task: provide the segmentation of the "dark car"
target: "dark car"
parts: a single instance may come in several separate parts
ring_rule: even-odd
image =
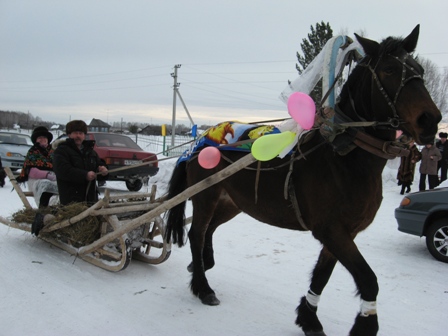
[[[30,136],[26,134],[19,133],[5,132],[0,132],[0,156],[2,163],[3,167],[10,167],[12,171],[15,171],[22,168],[26,155],[28,151],[33,144]]]
[[[139,191],[143,184],[143,182],[148,180],[150,176],[156,175],[158,171],[158,163],[156,154],[145,151],[141,148],[129,137],[121,134],[98,132],[89,132],[86,136],[86,140],[94,140],[95,144],[94,148],[105,165],[108,167],[109,173],[107,180],[116,181],[125,181],[127,187],[129,191]],[[68,138],[65,134],[57,139]],[[134,165],[137,167],[125,168],[125,167]],[[113,170],[120,168],[119,171],[113,172]],[[148,162],[148,164],[140,165],[144,162]]]
[[[395,217],[398,223],[398,230],[410,234],[422,237],[426,236],[426,244],[429,251],[433,257],[440,261],[448,263],[448,188],[444,187],[417,193],[410,194],[404,197],[399,207],[395,209]]]

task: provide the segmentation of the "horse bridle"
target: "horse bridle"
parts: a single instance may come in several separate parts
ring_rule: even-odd
[[[374,68],[371,67],[370,62],[364,65],[369,69],[372,74],[372,81],[374,82],[390,108],[392,110],[393,116],[392,118],[389,118],[387,124],[394,128],[398,128],[401,123],[404,123],[399,116],[396,109],[396,104],[400,93],[403,88],[410,80],[415,79],[419,79],[423,81],[422,77],[415,69],[415,68],[407,64],[407,60],[410,55],[407,53],[401,58],[389,54],[387,55],[393,58],[402,64],[402,72],[401,81],[393,100],[389,97],[375,71],[377,67],[383,56],[383,55],[380,56]],[[411,71],[411,75],[406,78],[407,70]]]

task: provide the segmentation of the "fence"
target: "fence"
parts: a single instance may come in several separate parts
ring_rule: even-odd
[[[174,146],[168,145],[169,142],[171,145],[171,136],[163,136],[143,135],[139,134],[130,136],[143,150],[156,153],[160,153],[162,155],[170,157],[171,156],[178,156],[182,154],[185,150],[189,149],[191,144],[194,140],[196,139],[190,136],[175,136]]]

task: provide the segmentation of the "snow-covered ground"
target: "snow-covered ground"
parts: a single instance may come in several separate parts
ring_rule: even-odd
[[[202,305],[189,291],[190,276],[186,269],[190,259],[190,249],[174,247],[170,258],[162,264],[154,266],[133,261],[123,272],[111,273],[74,257],[25,232],[0,225],[0,335],[11,336],[38,335],[42,336],[133,335],[304,335],[294,323],[296,307],[300,298],[308,289],[309,277],[320,249],[319,243],[308,233],[293,232],[261,224],[245,215],[241,215],[221,227],[215,235],[216,267],[207,272],[209,281],[222,304],[215,307]],[[424,239],[398,232],[393,212],[402,199],[395,181],[397,163],[390,162],[384,173],[384,201],[373,224],[356,238],[359,248],[377,275],[380,288],[378,307],[380,327],[379,335],[404,335],[409,336],[446,335],[446,304],[448,300],[448,265],[437,261],[427,251]],[[359,309],[359,298],[355,296],[355,285],[347,271],[338,264],[320,302],[318,314],[328,335],[347,335]],[[7,217],[22,208],[22,204],[8,180],[6,186],[0,189],[0,216]],[[163,194],[173,166],[173,160],[160,162],[161,170],[150,182],[157,183],[159,192]],[[108,186],[125,190],[124,182],[108,182]]]

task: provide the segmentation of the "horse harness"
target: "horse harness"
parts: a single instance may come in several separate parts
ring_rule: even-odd
[[[419,79],[423,80],[421,75],[411,66],[406,63],[409,54],[407,52],[402,58],[390,55],[402,64],[402,72],[401,81],[393,100],[389,97],[375,71],[383,55],[381,55],[376,65],[372,68],[369,61],[364,64],[362,60],[358,65],[367,67],[372,75],[372,79],[392,111],[393,117],[384,122],[376,121],[366,121],[356,113],[353,100],[349,94],[353,110],[361,121],[353,121],[336,105],[334,109],[320,108],[316,116],[316,121],[312,130],[300,138],[297,148],[290,156],[290,160],[275,167],[262,168],[260,160],[256,168],[248,167],[243,168],[256,171],[255,188],[255,203],[257,203],[260,171],[274,171],[287,165],[289,169],[284,183],[284,200],[290,200],[292,208],[299,223],[304,230],[309,230],[302,216],[295,191],[292,174],[294,162],[303,158],[326,143],[330,143],[339,155],[346,155],[357,147],[384,159],[391,159],[409,155],[409,151],[404,144],[398,141],[384,141],[368,134],[361,129],[368,127],[385,127],[389,129],[396,129],[402,123],[396,109],[396,103],[403,87],[412,79]],[[304,153],[300,152],[300,146],[307,142],[315,135],[318,130],[324,140]],[[342,122],[335,123],[330,120],[336,114]],[[221,152],[221,157],[228,162],[232,161]],[[411,76],[407,76],[407,69],[412,72]],[[335,84],[341,74],[342,70],[335,79]],[[256,139],[250,139],[243,142],[252,142]],[[329,90],[334,90],[334,85]],[[324,97],[328,97],[328,91]]]
[[[396,129],[402,123],[396,109],[396,104],[400,93],[403,88],[410,80],[415,79],[423,80],[421,75],[411,66],[407,64],[408,52],[401,58],[389,55],[402,64],[402,70],[401,81],[393,100],[389,96],[385,90],[375,71],[377,66],[383,55],[381,55],[377,63],[373,69],[370,65],[370,60],[367,64],[360,63],[361,66],[366,66],[372,74],[372,80],[386,101],[393,113],[393,117],[389,118],[387,122],[367,121],[354,122],[349,119],[337,104],[332,112],[321,108],[317,121],[322,136],[335,147],[335,150],[341,155],[346,155],[357,146],[368,152],[385,159],[392,159],[403,156],[408,156],[410,152],[401,142],[395,141],[387,141],[379,139],[359,130],[359,128],[368,127],[384,126]],[[287,190],[295,213],[299,223],[306,231],[308,229],[303,219],[292,182],[292,164],[285,183],[285,199]],[[336,114],[346,122],[335,124],[329,120]],[[344,134],[346,138],[339,146],[334,145],[337,137]],[[350,100],[354,111],[360,120],[365,120],[356,113],[353,100],[350,94]],[[411,75],[407,76],[407,70],[411,70]],[[325,100],[329,93],[328,91],[323,100]],[[329,90],[334,90],[334,85]],[[340,71],[337,77],[341,75]]]
[[[388,54],[402,65],[401,77],[400,84],[392,100],[388,95],[375,71],[384,54],[381,54],[376,64],[372,69],[370,57],[368,60],[364,59],[359,62],[359,66],[366,67],[370,72],[372,76],[372,81],[376,86],[392,112],[392,117],[383,122],[377,121],[366,121],[358,115],[349,90],[349,97],[351,105],[355,114],[361,121],[353,122],[336,104],[335,109],[329,112],[324,109],[320,108],[320,114],[317,118],[320,123],[326,125],[320,127],[322,134],[327,141],[331,143],[337,152],[341,155],[345,155],[357,146],[377,156],[387,159],[409,155],[409,151],[400,142],[382,140],[369,135],[359,129],[365,127],[385,127],[388,129],[397,129],[402,122],[396,110],[396,104],[401,91],[406,84],[413,79],[418,79],[423,80],[422,76],[418,73],[414,66],[408,64],[409,53],[405,53],[402,57],[399,57]],[[345,148],[334,143],[337,137],[345,132]],[[329,121],[336,115],[342,122],[336,123]],[[349,64],[356,58],[350,57]],[[337,79],[341,76],[342,71],[338,74]],[[334,85],[329,90],[334,90]],[[328,91],[325,97],[329,95]]]
[[[382,85],[375,71],[377,66],[384,55],[380,55],[378,62],[373,69],[370,65],[370,60],[366,64],[360,63],[360,65],[368,68],[372,75],[372,79],[375,83],[380,92],[385,99],[391,109],[393,113],[393,118],[390,119],[391,127],[397,128],[400,123],[400,119],[396,110],[395,106],[397,102],[400,93],[403,88],[410,80],[415,79],[419,79],[423,81],[422,76],[411,66],[406,63],[409,56],[406,52],[404,56],[400,58],[396,56],[388,55],[395,59],[402,64],[402,72],[401,81],[394,98],[393,102]],[[412,76],[406,77],[408,69],[411,73]]]
[[[321,108],[316,122],[322,136],[335,147],[335,150],[341,155],[346,155],[357,146],[364,150],[379,157],[386,159],[393,159],[397,157],[408,156],[410,152],[403,143],[396,141],[386,141],[372,136],[359,129],[366,127],[385,127],[396,129],[402,123],[396,109],[396,104],[400,93],[403,88],[410,80],[415,79],[423,80],[421,75],[411,66],[407,64],[408,52],[401,58],[389,55],[402,64],[402,72],[400,84],[392,101],[385,90],[375,71],[376,67],[383,56],[381,55],[374,69],[370,65],[370,61],[366,64],[359,64],[367,67],[372,75],[372,80],[386,101],[394,116],[385,122],[373,121],[366,121],[357,114],[355,109],[353,100],[350,95],[351,104],[356,114],[363,121],[357,122],[350,120],[336,104],[334,111],[329,111]],[[298,157],[290,159],[290,168],[285,181],[285,199],[290,199],[293,209],[298,221],[304,230],[309,230],[302,216],[298,203],[294,186],[292,179],[292,169],[294,161],[303,157],[302,154]],[[336,124],[328,120],[336,113],[339,118],[346,121]],[[335,142],[338,136],[343,135],[347,138],[339,146],[335,146]],[[310,150],[312,151],[325,142],[324,141]],[[411,70],[411,75],[407,76],[407,70]],[[329,91],[334,89],[333,85]]]

